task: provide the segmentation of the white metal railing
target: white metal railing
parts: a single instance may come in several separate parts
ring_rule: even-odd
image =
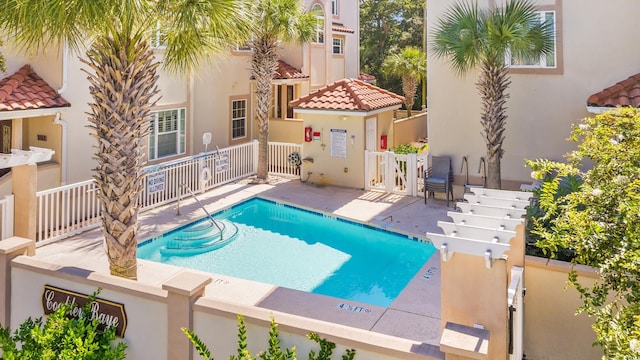
[[[143,211],[176,201],[183,193],[180,185],[184,184],[197,193],[256,174],[258,141],[253,141],[248,143],[204,153],[157,165],[147,167],[143,169],[143,190],[140,195],[139,202]],[[93,179],[82,182],[44,191],[37,192],[37,203],[36,240],[39,246],[51,241],[67,237],[100,225],[100,202],[97,196],[97,188]],[[269,169],[271,174],[283,176],[299,176],[299,167],[289,162],[289,154],[301,151],[301,145],[284,143],[269,143]],[[8,222],[3,219],[3,225]],[[3,217],[5,212],[2,207]]]
[[[374,152],[365,150],[365,190],[375,190],[399,194],[415,196],[422,194],[423,190],[425,164],[427,163],[427,154],[396,154],[392,152]]]
[[[100,222],[100,206],[97,194],[97,188],[94,180],[87,181],[38,192],[36,194],[37,213],[36,226],[36,241],[42,244],[54,239],[69,236],[99,226]]]
[[[300,161],[302,158],[302,145],[298,144],[282,143],[273,142],[275,143],[269,143],[268,157],[269,173],[272,174],[281,176],[300,177],[300,166],[290,161],[289,156],[294,153],[298,154]]]
[[[13,236],[14,234],[14,195],[7,195],[4,199],[0,200],[0,217],[1,221],[0,226],[0,240],[3,240]]]

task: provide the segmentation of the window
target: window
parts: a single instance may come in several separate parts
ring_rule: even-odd
[[[246,135],[247,103],[247,99],[242,99],[238,100],[232,100],[232,117],[231,121],[232,135],[233,140],[245,137]]]
[[[290,102],[294,100],[294,86],[292,85],[288,85],[287,88],[286,109],[287,107],[287,118],[293,118],[294,114],[293,107],[291,107]]]
[[[165,110],[152,113],[151,118],[149,141],[149,160],[159,159],[165,157],[185,153],[186,115],[186,108],[179,109]]]
[[[344,53],[344,39],[334,37],[333,40],[333,54],[339,55],[343,55]]]
[[[280,85],[274,85],[273,87],[272,98],[272,117],[276,119],[282,118],[282,110],[281,106],[282,102],[282,86]]]
[[[553,31],[553,52],[547,56],[543,55],[538,59],[521,60],[513,58],[509,52],[506,56],[505,63],[511,67],[516,68],[556,68],[557,44],[557,40],[555,11],[540,11],[538,20],[541,24],[546,21],[551,24]]]
[[[167,35],[165,29],[162,29],[158,23],[155,30],[151,31],[150,38],[150,44],[151,48],[156,49],[166,49],[167,45]]]
[[[274,85],[273,95],[272,118],[279,119],[283,118],[283,109],[286,109],[286,118],[293,118],[293,109],[289,103],[294,100],[294,85]],[[282,104],[284,100],[286,103]],[[286,95],[286,98],[283,97]]]
[[[324,13],[322,8],[318,3],[311,8],[311,13],[315,15],[317,20],[316,25],[315,36],[312,40],[312,42],[322,44],[320,43],[324,43]]]
[[[338,0],[332,0],[331,4],[332,6],[332,15],[338,16]]]

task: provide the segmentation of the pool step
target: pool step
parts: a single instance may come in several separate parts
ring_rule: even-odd
[[[167,241],[166,245],[160,248],[160,253],[165,256],[190,256],[199,254],[218,249],[232,242],[238,236],[238,228],[234,223],[227,220],[216,220],[217,226],[209,221],[199,223],[184,229],[176,235],[176,237]]]

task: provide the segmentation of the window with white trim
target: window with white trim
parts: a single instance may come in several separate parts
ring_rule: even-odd
[[[150,36],[150,45],[152,49],[166,49],[167,45],[167,37],[166,30],[162,28],[161,28],[160,24],[158,24],[155,30],[151,31]]]
[[[546,55],[543,54],[539,59],[520,60],[513,57],[509,51],[506,55],[505,64],[513,68],[555,68],[557,62],[556,55],[557,57],[556,24],[556,15],[555,11],[538,11],[539,16],[538,19],[539,23],[549,22],[553,32],[553,53]]]
[[[336,55],[343,55],[344,53],[344,39],[342,38],[337,37],[333,37],[333,49],[332,53]]]
[[[317,20],[316,24],[315,35],[311,42],[320,44],[324,43],[324,25],[325,27],[324,18],[324,12],[322,8],[318,3],[311,8],[311,13],[315,15]]]
[[[247,99],[239,99],[237,100],[232,100],[232,114],[231,121],[232,139],[234,140],[246,137],[247,103]]]
[[[151,113],[150,133],[148,146],[149,152],[149,160],[153,160],[185,153],[186,131],[186,108],[164,110]]]
[[[331,4],[332,8],[332,15],[336,15],[337,16],[339,12],[338,11],[339,0],[332,0]]]

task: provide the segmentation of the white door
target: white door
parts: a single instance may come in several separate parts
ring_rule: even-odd
[[[376,128],[377,118],[374,117],[366,119],[366,138],[365,149],[371,151],[377,151],[377,147],[376,145],[377,141],[376,136],[377,132]]]

